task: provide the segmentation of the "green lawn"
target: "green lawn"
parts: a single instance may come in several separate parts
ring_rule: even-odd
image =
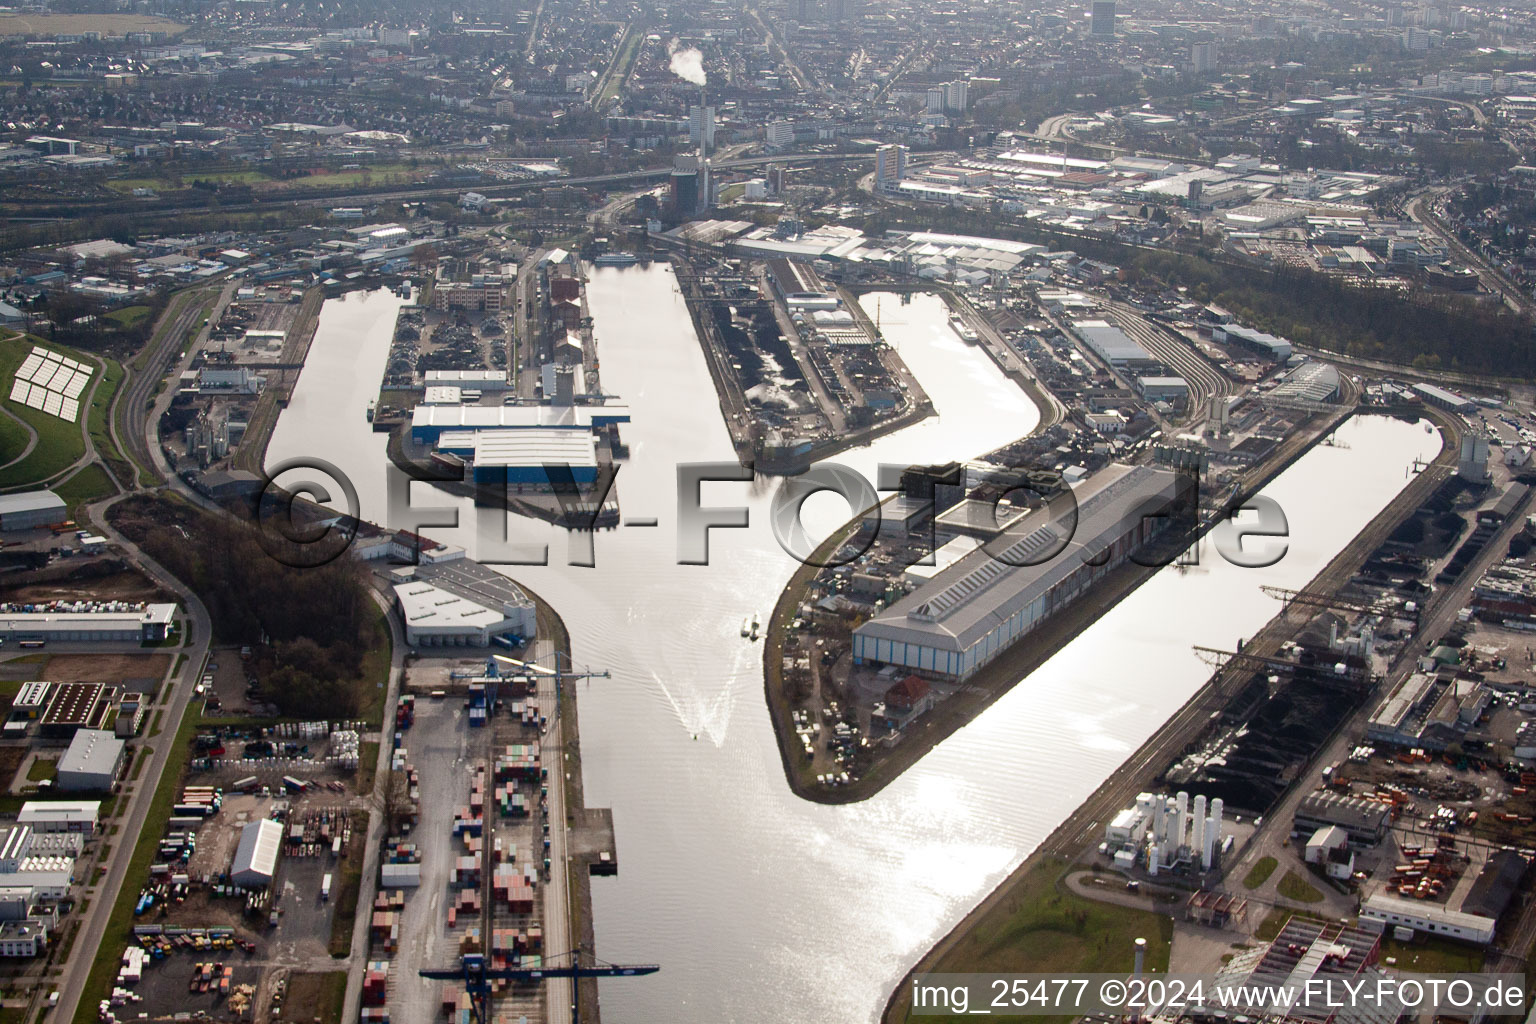
[[[27,777],[28,781],[37,782],[54,779],[57,774],[57,759],[40,757],[35,757],[28,768]]]
[[[1251,891],[1263,885],[1272,874],[1278,865],[1277,859],[1271,856],[1267,856],[1260,859],[1247,874],[1243,881],[1244,886]]]
[[[617,95],[623,86],[644,42],[646,33],[631,27],[622,51],[615,61],[614,70],[601,95],[594,100],[593,106],[594,110],[602,110],[607,102]]]
[[[96,452],[107,464],[117,479],[125,485],[131,485],[137,469],[119,448],[111,436],[108,427],[112,404],[125,375],[124,367],[114,359],[104,358],[105,367],[93,393],[87,421],[88,430]]]
[[[210,182],[216,184],[255,184],[271,180],[262,172],[255,170],[232,170],[201,171],[184,174],[181,179],[182,187],[190,187],[200,182]],[[135,188],[149,188],[158,191],[173,190],[175,186],[171,178],[160,176],[142,176],[116,179],[106,182],[107,187],[128,194]]]
[[[1059,858],[1041,861],[1020,878],[1006,882],[1003,896],[930,971],[934,973],[1057,973],[1126,971],[1132,968],[1134,939],[1145,938],[1148,944],[1147,969],[1166,971],[1173,928],[1171,917],[1086,899],[1057,884],[1068,864]],[[909,1020],[927,1022],[949,1018],[909,1015]]]
[[[123,950],[131,936],[134,908],[138,899],[140,886],[147,879],[149,868],[158,853],[159,843],[171,814],[179,790],[180,780],[191,751],[191,741],[200,724],[200,715],[195,708],[189,707],[173,740],[174,746],[159,787],[153,795],[138,843],[133,851],[123,886],[112,909],[102,941],[96,951],[90,972],[74,1018],[75,1024],[92,1024],[96,1021],[98,1003],[110,993]],[[140,764],[147,761],[150,747],[144,746]]]
[[[19,487],[43,482],[55,476],[81,457],[85,452],[84,442],[79,423],[70,423],[39,410],[29,408],[10,399],[10,388],[16,371],[35,345],[90,363],[77,352],[62,346],[41,343],[29,337],[0,340],[0,405],[31,425],[38,433],[38,445],[18,463],[0,471],[0,487]]]
[[[1293,871],[1288,871],[1276,888],[1282,897],[1300,902],[1309,903],[1321,902],[1324,898],[1323,893],[1301,875]]]
[[[1404,970],[1431,973],[1474,973],[1482,969],[1485,953],[1480,949],[1437,937],[1422,936],[1406,943],[1384,936],[1381,952],[1383,960],[1391,956],[1397,961],[1391,967]]]
[[[347,982],[347,971],[340,971],[320,973],[300,972],[289,974],[286,1003],[287,1008],[305,1007],[304,1018],[313,1020],[329,1022],[342,1020]]]
[[[144,305],[133,305],[114,310],[105,314],[105,318],[112,321],[122,327],[127,328],[135,326],[151,315],[151,307]]]
[[[106,472],[98,462],[92,462],[80,468],[63,483],[53,488],[70,508],[71,515],[78,523],[82,514],[77,506],[86,505],[114,494],[116,490]]]

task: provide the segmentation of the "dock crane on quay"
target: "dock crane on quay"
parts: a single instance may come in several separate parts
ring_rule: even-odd
[[[472,1013],[477,1024],[490,1024],[488,1004],[492,980],[501,980],[536,984],[548,978],[563,977],[573,978],[630,977],[657,973],[661,968],[656,964],[607,964],[590,955],[591,965],[582,967],[577,950],[568,955],[572,961],[570,965],[504,968],[487,967],[485,955],[480,953],[463,954],[459,968],[423,969],[418,972],[421,977],[438,980],[462,980],[471,999]],[[579,1024],[579,1010],[573,998],[572,1017],[574,1024]]]
[[[554,957],[540,958],[537,966],[496,967],[488,965],[485,952],[463,953],[457,968],[420,969],[420,977],[442,980],[462,980],[470,1000],[472,1018],[479,1024],[490,1024],[489,1001],[493,981],[537,984],[551,978],[624,977],[653,974],[661,969],[657,964],[609,964],[580,949]],[[495,708],[497,681],[504,679],[540,677],[553,679],[556,696],[554,713],[558,714],[565,679],[610,678],[609,670],[575,669],[568,655],[561,651],[551,651],[556,666],[552,668],[535,663],[546,655],[530,660],[522,660],[494,653],[486,660],[484,673],[486,713]],[[492,933],[492,876],[487,870],[481,878],[481,934],[488,943]],[[579,994],[573,985],[571,1012],[572,1024],[580,1024]],[[544,826],[546,849],[549,844],[549,823],[546,819]],[[487,741],[492,739],[495,731],[487,729]],[[492,759],[488,749],[487,764]]]
[[[1250,670],[1291,675],[1303,670],[1320,670],[1320,666],[1277,656],[1256,655],[1240,650],[1234,652],[1194,645],[1193,650],[1204,661],[1215,669],[1218,675],[1224,675],[1227,668],[1234,666]],[[1344,662],[1337,662],[1331,675],[1338,680],[1357,685],[1369,685],[1372,677],[1368,668],[1350,667]]]
[[[560,669],[560,658],[565,658],[569,664],[570,658],[562,651],[557,650],[552,652],[555,660],[555,668],[549,668],[530,661],[523,661],[499,654],[492,654],[487,666],[489,675],[494,675],[489,670],[495,667],[495,663],[499,662],[510,666],[519,674],[541,675],[554,678],[557,701],[562,695],[562,682],[567,679],[611,678],[609,670],[576,670],[572,668]]]
[[[1261,585],[1260,589],[1267,595],[1280,601],[1286,608],[1293,604],[1299,604],[1323,610],[1342,611],[1364,614],[1391,614],[1397,617],[1408,617],[1378,606],[1328,595],[1324,593],[1295,590],[1269,585]]]

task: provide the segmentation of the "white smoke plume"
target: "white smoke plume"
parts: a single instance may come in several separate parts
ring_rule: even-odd
[[[702,65],[703,55],[697,48],[678,48],[677,41],[673,40],[669,50],[671,58],[669,66],[671,71],[683,79],[697,86],[704,86],[708,80]]]

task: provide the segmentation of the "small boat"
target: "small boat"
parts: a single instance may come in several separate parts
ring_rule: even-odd
[[[377,403],[377,399],[370,399],[367,406],[366,412],[367,422],[373,422],[375,418]]]
[[[758,614],[754,613],[751,618],[750,629],[750,639],[756,641],[759,637],[761,622]]]
[[[748,637],[751,633],[752,629],[752,617],[748,616],[743,618],[740,631],[740,635],[744,638]]]
[[[980,340],[976,331],[967,325],[958,314],[951,314],[949,318],[949,324],[952,330],[964,341],[969,344],[975,344]]]

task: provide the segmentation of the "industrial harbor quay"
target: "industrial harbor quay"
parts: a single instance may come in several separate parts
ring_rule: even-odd
[[[769,780],[784,773],[762,689],[763,647],[740,634],[754,616],[765,622],[795,567],[765,528],[772,482],[721,490],[705,504],[746,504],[754,522],[745,531],[714,531],[710,566],[679,566],[664,539],[675,536],[675,469],[660,444],[695,458],[733,458],[736,448],[714,398],[693,408],[676,403],[679,393],[716,394],[691,313],[668,265],[586,268],[585,285],[607,386],[625,395],[630,463],[623,468],[625,515],[657,517],[656,534],[625,527],[595,534],[593,578],[562,567],[570,548],[562,531],[535,519],[514,517],[508,535],[519,542],[549,545],[551,565],[505,568],[562,610],[578,649],[613,677],[580,684],[585,792],[612,811],[624,867],[618,875],[591,883],[598,953],[618,963],[660,963],[664,974],[706,979],[738,943],[731,928],[701,936],[653,927],[665,902],[707,892],[744,913],[758,912],[727,893],[735,886],[721,859],[688,842],[658,843],[628,823],[660,815],[716,845],[734,829],[717,816],[728,807],[730,823],[760,820],[744,837],[756,858],[799,857],[792,821],[835,829],[860,855],[827,863],[780,913],[825,915],[823,894],[858,863],[898,885],[900,865],[878,851],[886,840],[823,815],[847,812],[806,802]],[[843,456],[873,479],[877,460],[929,467],[953,461],[960,450],[984,455],[1030,437],[1043,417],[993,357],[951,327],[950,307],[937,295],[891,293],[878,298],[882,330],[936,407],[936,415]],[[1414,457],[1434,458],[1444,440],[1407,420],[1364,415],[1344,422],[1337,443],[1297,450],[1271,487],[1312,474],[1286,502],[1295,547],[1273,570],[1235,570],[1216,593],[1209,625],[1185,641],[1223,648],[1264,626],[1275,606],[1243,573],[1279,579],[1275,585],[1299,589],[1374,515],[1370,506],[1340,522],[1306,497],[1322,479],[1372,480],[1381,506],[1413,478]],[[1062,816],[1090,793],[1081,770],[1063,776],[1063,759],[1112,773],[1119,744],[1082,746],[1082,728],[1062,728],[1060,715],[1111,701],[1138,706],[1152,691],[1115,684],[1115,697],[1082,694],[1081,671],[1054,668],[1080,647],[1069,646],[863,805],[897,814],[897,833],[914,840],[937,825],[918,816],[958,780],[973,757],[996,761],[993,744],[967,745],[967,738],[994,718],[1006,732],[1080,737],[1066,748],[1043,739],[1009,745],[1033,754],[1004,758],[1005,774],[1046,778],[1062,790]],[[1004,809],[1005,785],[994,796],[974,795],[972,825],[946,831],[976,856],[975,900],[1058,822],[1023,823]],[[365,419],[296,397],[289,410],[331,416],[321,428],[335,434],[336,464],[356,480],[365,517],[384,519],[388,511],[381,463],[387,443]],[[1191,651],[1147,710],[1147,725],[1175,713],[1210,671]],[[458,508],[457,527],[418,527],[440,544],[475,546],[473,502],[437,494],[416,504]],[[602,983],[602,1004],[625,1013],[661,1012],[646,978]],[[862,1016],[922,951],[891,948],[881,955],[890,979],[825,1012]],[[365,366],[385,364],[392,333],[385,326],[334,339]],[[973,903],[906,886],[903,892],[931,908],[936,920],[956,922]],[[722,603],[723,587],[738,592],[740,559],[775,569],[749,592]],[[843,525],[848,512],[806,505],[806,527],[829,536]],[[642,580],[663,598],[650,609],[624,600],[622,580]],[[1204,566],[1156,576],[1196,591],[1211,584]],[[655,744],[665,743],[669,767],[648,786],[631,777],[655,759]],[[681,636],[659,625],[676,613],[716,624]],[[1011,856],[974,830],[1009,823]],[[1124,602],[1079,637],[1110,636]],[[269,458],[275,461],[301,449],[279,429]],[[817,948],[854,971],[849,952],[833,944]],[[637,661],[630,653],[639,636],[649,637],[650,653]],[[681,859],[691,865],[686,890],[674,872]],[[322,359],[333,340],[321,333],[313,357]],[[1131,603],[1162,584],[1153,581],[1126,598]],[[625,329],[639,314],[648,326],[642,334]],[[914,794],[937,784],[941,789],[925,801]],[[658,345],[655,325],[677,341]],[[654,722],[642,741],[634,722]],[[1255,422],[1277,413],[1255,406]],[[1311,413],[1284,410],[1303,422]]]
[[[0,1024],[596,1024],[912,1024],[982,1015],[913,1005],[923,977],[1111,974],[1361,986],[1453,974],[1536,975],[1536,16],[1519,5],[1408,3],[762,0],[747,5],[550,0],[399,4],[39,0],[0,16],[0,659]],[[1079,1017],[1074,1024],[1402,1024],[1426,1017],[1404,1002],[1342,1008],[1222,1001]]]

